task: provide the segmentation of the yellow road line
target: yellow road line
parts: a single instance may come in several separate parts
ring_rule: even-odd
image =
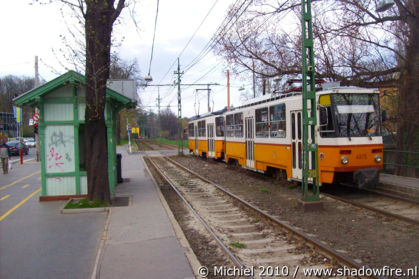
[[[41,191],[41,187],[34,192],[28,196],[23,200],[17,204],[12,208],[0,217],[0,221],[2,221],[4,219],[18,208],[32,197]]]
[[[27,184],[23,186],[20,188],[24,189],[30,186],[31,185]]]
[[[0,191],[5,189],[18,183],[30,177],[40,173],[40,171],[37,171],[27,176],[21,178],[7,185],[0,187]]]
[[[11,196],[9,195],[8,195],[1,197],[0,200],[1,201],[6,199]]]

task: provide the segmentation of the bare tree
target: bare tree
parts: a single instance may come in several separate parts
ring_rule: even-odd
[[[419,86],[418,70],[419,66],[419,18],[419,1],[411,0],[394,0],[395,4],[390,10],[379,14],[376,9],[377,0],[339,0],[337,1],[313,1],[316,76],[341,81],[343,85],[353,85],[367,87],[398,87],[400,94],[398,126],[398,149],[412,151],[419,149],[419,124],[417,104],[419,100],[418,90]],[[297,0],[280,1],[264,0],[257,0],[243,13],[237,13],[234,9],[228,14],[236,24],[218,37],[217,52],[236,67],[236,72],[244,71],[255,72],[261,77],[284,76],[301,73],[301,48],[300,7],[301,1]],[[255,68],[251,67],[254,60]]]
[[[23,93],[28,91],[33,88],[34,84],[34,79],[27,77],[21,77],[10,75],[0,78],[0,111],[5,112],[12,112],[13,102],[12,103],[13,98]]]
[[[106,87],[110,72],[112,35],[113,25],[119,16],[125,5],[125,0],[118,0],[116,4],[114,0],[60,0],[73,10],[78,12],[80,20],[84,22],[85,49],[86,104],[85,117],[85,131],[86,164],[88,188],[88,199],[91,201],[96,200],[105,201],[111,204],[108,175],[107,177],[108,169],[107,134],[105,119]],[[81,56],[78,52],[76,56]]]
[[[110,196],[108,176],[103,174],[108,174],[107,133],[105,121],[106,85],[109,77],[110,65],[111,39],[113,24],[120,14],[125,5],[125,0],[119,0],[115,8],[114,4],[115,0],[104,0],[100,1],[90,0],[86,0],[84,4],[80,1],[80,5],[85,21],[86,55],[86,95],[85,128],[86,164],[88,184],[88,197],[90,201],[97,200],[111,202]]]

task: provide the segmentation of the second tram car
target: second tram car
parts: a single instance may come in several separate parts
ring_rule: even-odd
[[[302,98],[301,93],[294,92],[261,97],[233,110],[217,115],[210,115],[194,118],[189,123],[189,150],[197,155],[213,158],[221,158],[230,163],[235,162],[244,167],[257,171],[275,173],[292,180],[300,181],[302,177]],[[318,123],[315,136],[318,147],[319,177],[319,183],[332,183],[336,181],[355,182],[361,187],[378,179],[379,171],[382,167],[383,146],[381,134],[381,122],[378,90],[353,87],[338,87],[316,92],[317,100],[317,113]],[[217,127],[217,116],[219,120]]]
[[[225,141],[224,130],[225,126],[224,121],[224,116],[219,114],[224,113],[224,110],[219,112],[211,113],[206,114],[199,117],[195,117],[190,120],[188,124],[188,140],[189,152],[199,156],[217,159],[224,159],[225,147]]]

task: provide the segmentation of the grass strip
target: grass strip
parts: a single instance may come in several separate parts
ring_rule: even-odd
[[[84,199],[76,200],[70,200],[66,205],[64,208],[65,209],[75,209],[86,208],[90,208],[107,207],[108,205],[108,203],[99,201],[97,200],[91,202],[86,198],[82,198]]]

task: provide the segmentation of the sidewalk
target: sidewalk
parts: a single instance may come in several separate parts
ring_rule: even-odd
[[[165,279],[169,278],[176,279],[194,278],[192,270],[185,254],[188,250],[182,247],[175,234],[168,216],[165,211],[156,189],[144,165],[139,154],[128,155],[124,147],[118,149],[118,153],[122,153],[122,177],[130,180],[116,186],[116,196],[131,196],[130,206],[120,207],[113,207],[109,213],[107,230],[105,229],[105,240],[98,252],[98,262],[91,278],[110,279],[119,278],[124,279],[151,278],[156,279],[160,278]]]
[[[389,174],[381,173],[380,176],[380,183],[382,184],[377,187],[380,189],[397,193],[401,193],[407,195],[411,197],[419,200],[419,178],[399,176]]]
[[[410,187],[415,188],[419,188],[419,180],[418,178],[410,177],[398,176],[384,173],[380,173],[380,182],[385,184],[389,184],[393,185]]]

